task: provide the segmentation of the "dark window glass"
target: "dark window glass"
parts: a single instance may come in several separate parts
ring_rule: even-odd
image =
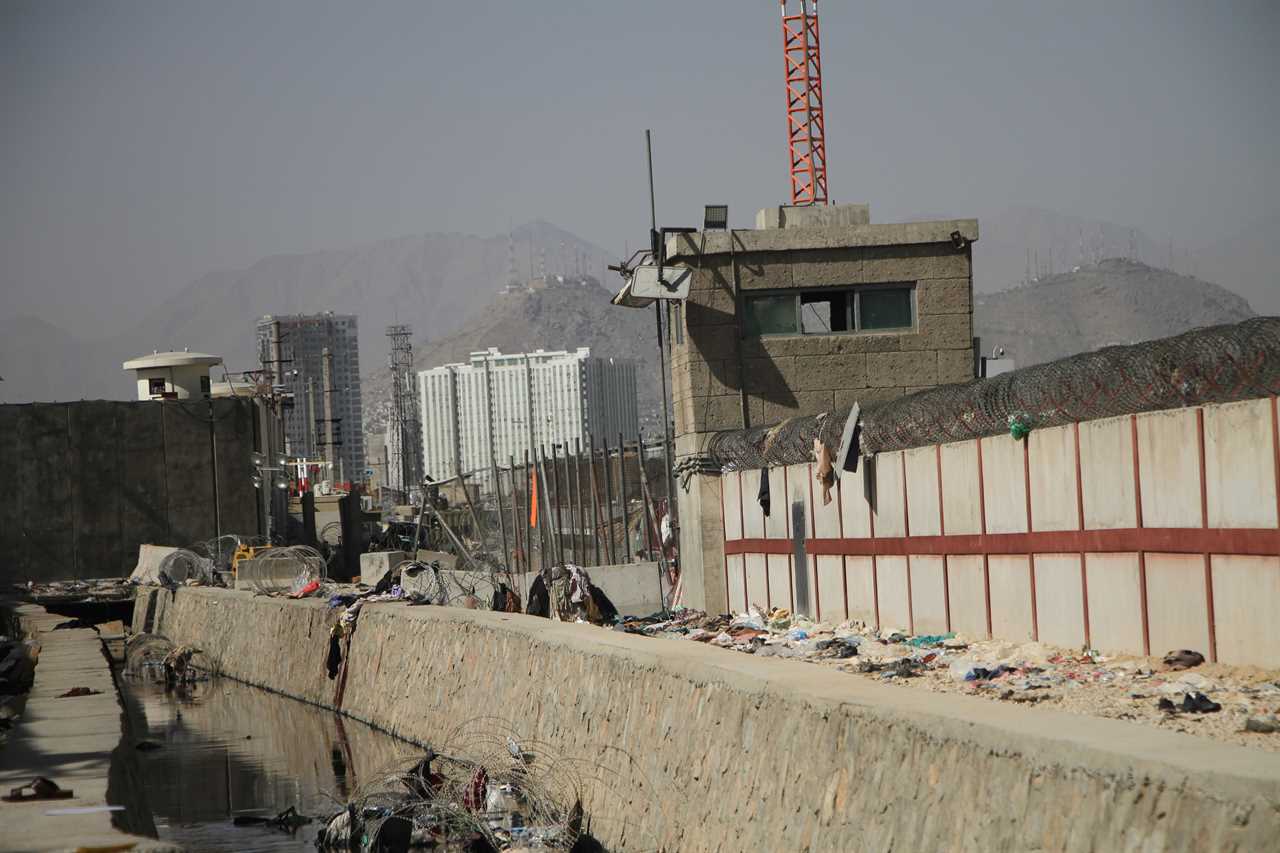
[[[211,394],[211,381],[209,376],[203,376],[203,375],[199,377],[200,379],[200,390],[203,395],[208,396]]]
[[[163,395],[166,391],[166,384],[164,378],[151,378],[149,381],[149,395]]]
[[[801,309],[801,331],[805,334],[828,334],[834,332],[849,331],[848,292],[816,292],[800,293]]]
[[[909,328],[913,327],[912,312],[912,292],[910,288],[887,288],[861,291],[859,294],[860,306],[860,329],[868,331]]]
[[[780,294],[776,295],[759,295],[747,296],[744,301],[745,315],[745,331],[747,335],[792,334],[797,333],[796,312],[796,298],[794,294]]]

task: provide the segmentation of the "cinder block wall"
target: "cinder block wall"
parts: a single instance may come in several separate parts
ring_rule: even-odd
[[[724,598],[707,608],[740,611],[749,605],[793,607],[836,623],[847,618],[924,633],[949,631],[1014,640],[1034,639],[1067,647],[1091,646],[1107,652],[1159,654],[1188,647],[1225,663],[1280,667],[1280,493],[1277,399],[1267,399],[1135,415],[1033,431],[1025,442],[1005,436],[877,454],[873,464],[840,478],[831,503],[823,506],[811,463],[770,470],[772,512],[766,519],[756,499],[761,472],[753,469],[721,476],[725,525]],[[800,526],[789,509],[800,503]],[[803,540],[802,560],[796,557],[796,539]],[[800,589],[813,590],[810,600],[801,600]]]
[[[796,415],[818,413],[973,378],[971,241],[978,236],[975,219],[912,224],[780,229],[684,236],[672,240],[673,260],[695,268],[688,300],[684,303],[681,333],[672,340],[672,383],[677,436],[772,424]],[[739,333],[740,301],[734,290],[735,266],[740,292],[847,287],[860,285],[909,284],[915,287],[916,315],[914,328],[904,332],[843,332],[831,334],[747,336]],[[964,237],[962,249],[951,240],[953,232]],[[742,391],[747,397],[747,419],[743,419]]]

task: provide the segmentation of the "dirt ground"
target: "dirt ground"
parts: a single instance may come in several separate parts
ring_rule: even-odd
[[[1064,711],[1082,715],[1124,719],[1256,749],[1280,752],[1280,671],[1210,663],[1196,663],[1197,651],[1176,658],[1106,655],[1089,649],[1066,649],[1036,642],[1019,643],[976,639],[957,634],[914,636],[890,629],[877,631],[854,621],[829,626],[778,610],[766,615],[755,611],[728,619],[690,611],[680,612],[670,622],[649,624],[627,623],[621,629],[651,635],[675,637],[721,646],[728,651],[778,657],[834,668],[855,678],[872,678],[909,688],[971,695],[990,700]],[[1245,723],[1253,717],[1253,727],[1272,731],[1247,731]]]

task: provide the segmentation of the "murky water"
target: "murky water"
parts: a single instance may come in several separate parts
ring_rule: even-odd
[[[420,751],[417,747],[357,722],[307,704],[226,679],[217,679],[170,692],[162,686],[122,677],[121,684],[131,724],[132,744],[144,742],[143,749],[122,750],[122,776],[128,776],[138,812],[150,811],[158,838],[173,841],[192,851],[314,851],[319,819],[290,834],[273,828],[234,826],[233,819],[242,815],[273,817],[291,807],[304,815],[320,819],[334,813],[361,781]]]

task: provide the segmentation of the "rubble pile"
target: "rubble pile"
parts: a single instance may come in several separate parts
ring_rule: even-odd
[[[800,660],[850,674],[942,692],[967,694],[1011,703],[1045,706],[1080,714],[1132,720],[1270,751],[1280,751],[1280,737],[1261,736],[1280,733],[1280,672],[1207,663],[1195,650],[1174,650],[1163,658],[1102,654],[1094,649],[1065,649],[1041,643],[982,640],[957,633],[914,635],[891,628],[874,629],[855,619],[834,625],[814,621],[780,607],[767,613],[753,607],[745,614],[715,616],[687,608],[642,618],[624,617],[614,626],[617,631],[695,641],[756,656]]]

